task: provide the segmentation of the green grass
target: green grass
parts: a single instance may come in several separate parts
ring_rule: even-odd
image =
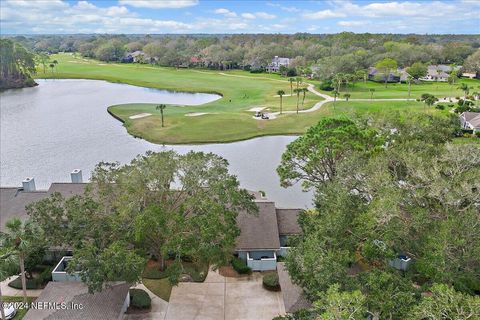
[[[192,92],[220,93],[223,97],[216,101],[199,106],[177,106],[169,105],[165,110],[165,127],[161,126],[160,114],[155,109],[155,104],[124,104],[109,107],[109,111],[124,122],[124,126],[130,134],[143,138],[151,142],[163,144],[212,143],[237,141],[265,135],[288,135],[304,133],[308,127],[318,122],[320,118],[328,115],[341,113],[374,112],[385,110],[409,110],[418,111],[424,107],[420,103],[400,101],[376,102],[352,101],[347,103],[339,102],[337,110],[333,110],[329,103],[316,112],[300,114],[284,114],[273,120],[261,121],[253,119],[253,113],[247,110],[253,107],[264,107],[271,112],[279,111],[279,97],[274,96],[279,89],[284,90],[286,94],[290,94],[290,84],[286,79],[274,74],[254,74],[239,70],[225,71],[190,69],[176,69],[148,65],[105,63],[68,54],[60,54],[51,57],[59,61],[57,69],[54,73],[48,71],[44,74],[42,70],[38,70],[38,77],[98,79],[147,87]],[[405,85],[391,85],[384,91],[381,84],[368,82],[366,86],[376,86],[375,98],[397,97],[405,97],[407,93]],[[368,89],[357,83],[352,94],[352,98],[369,98]],[[283,96],[283,110],[296,110],[296,96]],[[307,92],[303,109],[309,108],[323,98]],[[153,116],[132,120],[128,117],[142,112],[152,113]],[[415,87],[415,93],[433,92],[425,87],[433,84],[426,84]],[[195,117],[184,116],[193,112],[204,112],[209,114]],[[452,90],[448,84],[438,84],[446,90]],[[318,84],[315,80],[308,83]]]
[[[23,302],[23,297],[21,296],[2,296],[2,300],[5,302]],[[28,310],[25,308],[21,309],[17,309],[17,312],[13,320],[19,320],[23,319]],[[27,301],[30,303],[34,301],[35,301],[36,298],[32,297],[27,297]]]
[[[367,81],[366,83],[358,82],[353,86],[350,85],[348,89],[348,93],[351,94],[351,98],[369,99],[371,94],[369,90],[374,88],[373,99],[386,98],[408,98],[408,84],[402,83],[389,83],[386,89],[384,84],[371,81]],[[459,79],[456,84],[451,85],[445,82],[423,82],[411,85],[411,98],[419,98],[424,93],[429,93],[434,95],[439,98],[448,97],[463,97],[464,93],[458,88],[461,83],[465,83],[474,88],[470,91],[480,91],[480,80],[468,79]],[[340,98],[347,92],[346,88],[342,88],[340,92]],[[322,92],[331,95],[331,92],[325,91],[320,91]]]
[[[153,293],[157,296],[164,300],[168,302],[171,294],[172,286],[167,278],[161,279],[152,279],[143,278],[142,283]]]

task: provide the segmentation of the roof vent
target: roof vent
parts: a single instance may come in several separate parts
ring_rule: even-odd
[[[71,173],[71,179],[72,183],[83,183],[82,172],[82,170],[78,169],[74,169]]]
[[[32,177],[27,177],[22,181],[22,185],[25,192],[31,192],[36,191],[35,182],[34,178]]]

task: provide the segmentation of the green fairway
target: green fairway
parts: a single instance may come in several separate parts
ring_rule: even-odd
[[[217,93],[222,95],[221,99],[199,106],[180,106],[168,105],[164,112],[165,127],[161,126],[160,114],[155,108],[155,104],[127,104],[108,107],[109,112],[122,121],[130,134],[143,138],[151,142],[175,144],[198,143],[229,142],[267,135],[278,135],[301,134],[310,126],[318,122],[320,118],[326,115],[365,112],[379,112],[393,110],[423,111],[423,104],[413,101],[363,101],[337,102],[334,110],[332,103],[327,103],[315,112],[295,114],[283,114],[274,119],[266,121],[253,119],[253,112],[248,110],[254,107],[264,107],[267,112],[279,112],[280,98],[275,94],[279,90],[284,90],[286,94],[283,98],[283,110],[296,110],[297,96],[289,96],[291,85],[286,79],[274,74],[254,74],[238,70],[221,72],[216,70],[182,69],[167,68],[148,65],[105,63],[68,54],[59,54],[50,58],[60,61],[54,72],[38,70],[37,78],[69,78],[96,79],[154,88],[193,92]],[[303,94],[300,94],[300,110],[310,108],[324,98],[308,92],[302,107]],[[128,117],[145,112],[153,115],[133,120]],[[185,116],[191,113],[206,113],[200,116]],[[360,85],[356,84],[356,90],[360,90]]]
[[[371,95],[370,89],[374,89],[373,98],[408,98],[408,84],[402,83],[389,83],[386,89],[384,84],[371,81],[367,81],[366,83],[361,82],[357,82],[354,86],[350,85],[348,90],[342,86],[340,93],[341,98],[346,93],[351,94],[351,98],[365,98],[369,99]],[[463,97],[464,93],[458,88],[461,83],[465,83],[469,86],[474,88],[470,91],[480,91],[480,80],[466,79],[462,78],[462,79],[457,80],[456,84],[449,84],[445,82],[423,82],[411,85],[411,98],[419,98],[424,93],[428,93],[432,94],[438,98],[451,97]],[[320,91],[322,92],[331,95],[333,92],[325,91]]]

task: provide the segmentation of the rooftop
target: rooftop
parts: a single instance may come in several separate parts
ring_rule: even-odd
[[[23,320],[54,320],[58,319],[67,320],[81,320],[85,319],[96,320],[117,320],[122,313],[124,304],[130,286],[125,283],[115,283],[101,292],[97,292],[93,294],[88,293],[88,289],[86,285],[80,282],[49,282],[35,302],[53,303],[66,304],[67,308],[56,308],[32,309],[28,311]],[[72,305],[82,306],[82,309],[72,309]]]

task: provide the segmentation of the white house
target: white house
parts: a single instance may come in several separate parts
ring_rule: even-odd
[[[279,72],[281,66],[289,67],[290,63],[290,58],[287,58],[275,56],[272,60],[272,62],[267,66],[266,70],[269,72]]]
[[[480,113],[478,112],[463,112],[460,116],[460,121],[462,129],[471,130],[473,130],[474,134],[476,131],[480,132]]]
[[[453,67],[446,65],[429,65],[427,69],[427,74],[425,77],[421,77],[420,80],[425,81],[437,81],[444,82],[448,80],[449,74],[453,71],[457,71],[461,69],[461,66],[457,66]]]

